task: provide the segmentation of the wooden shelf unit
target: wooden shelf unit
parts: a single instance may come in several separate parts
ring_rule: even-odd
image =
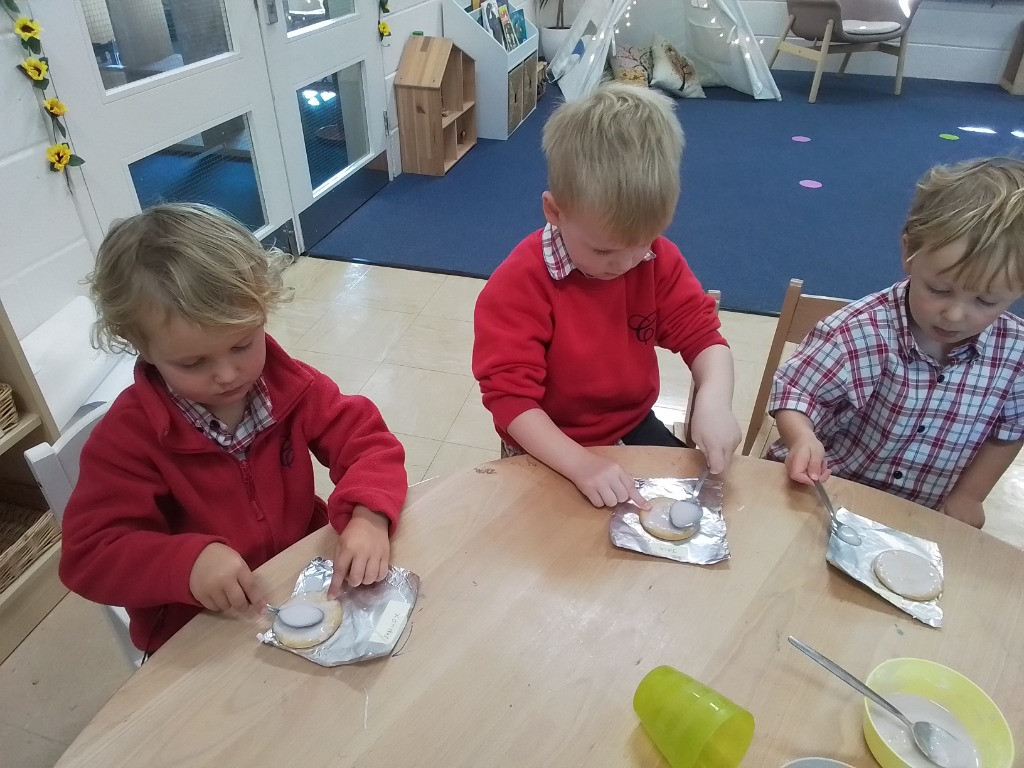
[[[536,85],[539,38],[537,28],[526,19],[527,39],[509,52],[480,23],[481,9],[466,8],[468,0],[441,0],[444,34],[476,61],[478,119],[478,133],[481,138],[504,140],[532,113],[536,105]],[[510,13],[519,6],[505,0],[507,6]]]
[[[0,381],[11,385],[19,417],[19,423],[0,435],[0,500],[45,511],[46,505],[24,458],[24,451],[41,442],[54,442],[59,436],[59,430],[49,410],[4,308],[0,304]],[[0,591],[0,661],[6,658],[67,593],[57,578],[56,568],[59,557],[59,545],[53,545],[38,554],[24,572],[4,590]],[[22,553],[31,550],[23,545],[26,540],[24,536],[4,551],[10,553],[14,547],[23,546]],[[4,507],[0,504],[0,515],[4,515]]]
[[[411,36],[405,46],[396,76],[395,85],[403,172],[442,176],[477,142],[476,89],[475,62],[448,38]]]

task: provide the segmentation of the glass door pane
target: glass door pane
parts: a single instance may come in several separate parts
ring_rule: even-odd
[[[329,20],[343,18],[355,13],[355,0],[284,0],[288,36],[301,30],[310,28]]]
[[[223,0],[80,0],[96,61],[105,88],[109,90],[201,61],[232,50]]]
[[[311,186],[315,190],[343,171],[352,163],[362,160],[370,151],[366,121],[363,87],[363,63],[359,62],[298,89],[297,99]]]
[[[227,211],[254,232],[268,223],[260,190],[258,171],[253,154],[248,115],[241,115],[168,146],[129,164],[129,171],[142,208],[162,202],[196,202],[208,204]]]

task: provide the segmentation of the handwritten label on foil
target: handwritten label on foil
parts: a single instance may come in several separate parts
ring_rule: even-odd
[[[371,641],[383,644],[390,644],[395,641],[405,627],[406,619],[410,606],[404,602],[392,600],[385,607],[377,623],[371,636]]]

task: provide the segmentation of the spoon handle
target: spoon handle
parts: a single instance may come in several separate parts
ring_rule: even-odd
[[[913,724],[893,705],[865,684],[834,662],[792,636],[787,639],[796,648],[852,687],[900,719],[908,728],[913,729]]]
[[[815,479],[814,486],[820,499],[834,522],[836,519],[837,513],[830,499],[821,482]]]
[[[693,493],[695,497],[699,495],[702,488],[710,473],[710,468],[706,465],[697,478],[693,489]]]

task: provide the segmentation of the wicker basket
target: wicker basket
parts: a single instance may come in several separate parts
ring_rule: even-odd
[[[8,384],[0,382],[0,429],[6,431],[14,428],[19,423],[19,415],[16,407],[14,401],[12,388]]]
[[[5,501],[0,501],[0,593],[5,590],[54,544],[60,540],[60,527],[50,511],[21,506]]]

